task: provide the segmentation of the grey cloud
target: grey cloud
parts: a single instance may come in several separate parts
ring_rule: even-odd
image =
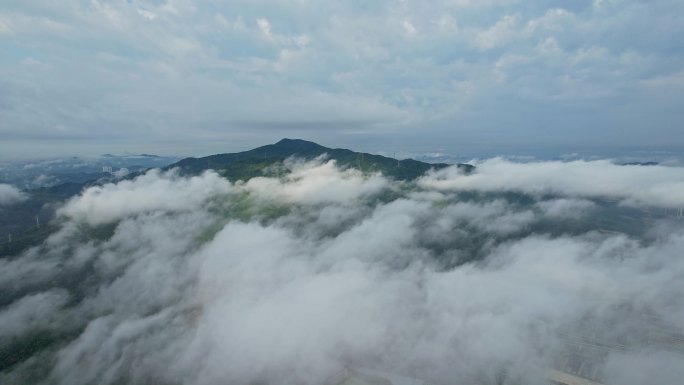
[[[55,290],[26,296],[4,308],[0,313],[0,341],[7,343],[8,338],[21,336],[25,332],[51,328],[51,323],[58,323],[60,309],[65,305],[68,300],[68,296],[66,292],[58,290]]]
[[[665,383],[678,381],[684,374],[684,370],[681,365],[681,357],[674,357],[658,352],[650,352],[646,350],[637,354],[629,355],[616,355],[611,357],[607,365],[607,370],[620,384],[633,385],[651,383]],[[643,371],[644,366],[649,368]]]
[[[372,8],[338,3],[314,7],[308,2],[239,2],[206,6],[181,1],[101,3],[63,2],[59,7],[43,2],[5,2],[0,10],[1,39],[12,42],[10,54],[0,62],[3,85],[2,132],[24,146],[37,146],[40,140],[61,138],[74,151],[117,145],[147,147],[168,141],[187,154],[203,151],[199,142],[207,137],[261,144],[249,134],[255,126],[275,133],[302,128],[311,136],[331,138],[344,145],[356,144],[349,133],[393,133],[401,150],[411,150],[418,132],[444,135],[450,143],[489,141],[512,139],[558,145],[572,141],[606,145],[683,145],[679,137],[681,86],[659,81],[680,73],[683,61],[680,17],[684,9],[677,1],[662,0],[645,3],[639,1],[565,4],[546,2],[382,2]],[[2,153],[22,154],[7,143]],[[426,139],[419,139],[419,145],[432,146]]]

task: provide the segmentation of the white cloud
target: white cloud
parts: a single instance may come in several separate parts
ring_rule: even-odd
[[[190,211],[201,207],[207,200],[214,196],[228,193],[231,189],[230,183],[213,172],[208,172],[201,177],[181,178],[173,171],[163,173],[158,170],[153,170],[132,180],[121,181],[116,184],[110,184],[88,188],[80,196],[73,198],[57,214],[96,225],[116,221],[134,215],[156,211]]]
[[[481,230],[497,234],[506,234],[519,231],[536,220],[533,213],[530,210],[518,211],[508,205],[505,201],[496,200],[485,204],[461,203],[457,203],[444,208],[446,216],[456,223],[460,222],[463,224],[475,226]]]
[[[521,163],[516,163],[499,158],[495,158],[476,163],[478,171],[470,175],[464,175],[454,167],[443,169],[421,179],[421,185],[442,190],[464,190],[497,191],[513,190],[533,194],[557,194],[563,196],[603,197],[619,199],[629,205],[671,207],[684,207],[684,170],[680,167],[625,165],[617,165],[607,160],[562,162],[556,161]]]
[[[138,13],[143,17],[146,19],[151,20],[155,20],[157,17],[158,16],[154,13],[150,11],[143,9],[138,9]]]
[[[0,340],[6,343],[13,337],[18,337],[27,332],[44,331],[59,325],[59,310],[65,305],[68,300],[68,294],[60,290],[54,290],[26,296],[2,309],[0,312]]]
[[[596,204],[588,200],[578,199],[569,199],[564,198],[560,199],[556,199],[541,201],[535,205],[547,216],[554,218],[579,218],[585,215],[597,206]]]
[[[516,28],[518,24],[518,15],[505,15],[488,29],[478,33],[475,40],[476,45],[479,49],[486,50],[494,48],[504,43],[510,39],[515,38],[516,32]]]
[[[0,183],[0,207],[15,204],[23,201],[27,199],[26,194],[14,186],[8,184],[4,184]]]
[[[570,12],[561,8],[554,8],[546,11],[544,15],[538,18],[529,20],[526,25],[527,33],[534,33],[537,29],[554,30],[561,30],[563,27],[563,22],[572,21],[574,15]]]
[[[302,203],[343,202],[373,195],[378,193],[388,186],[388,181],[380,175],[365,176],[359,171],[351,168],[343,171],[338,169],[334,160],[325,161],[322,159],[307,163],[292,161],[285,165],[293,170],[281,180],[272,178],[262,177],[252,178],[241,187],[262,197],[278,201]]]
[[[609,354],[605,383],[622,378],[620,374],[638,367],[643,378],[669,378],[679,372],[658,364],[681,361],[682,353],[650,344],[660,361],[641,362],[648,327],[639,324],[644,313],[667,328],[680,330],[684,308],[680,279],[684,271],[684,230],[679,222],[663,222],[663,226],[646,226],[657,235],[643,238],[597,233],[591,222],[577,236],[530,233],[536,222],[597,206],[575,199],[540,200],[533,196],[530,203],[455,192],[443,185],[428,185],[426,181],[452,181],[429,176],[418,185],[336,169],[333,162],[302,163],[291,160],[286,164],[294,170],[290,176],[263,178],[232,186],[212,172],[190,178],[154,171],[138,178],[87,190],[62,208],[62,228],[41,245],[10,259],[0,259],[0,289],[7,304],[0,309],[0,334],[28,339],[33,331],[46,328],[59,339],[33,358],[0,373],[0,381],[9,383],[45,373],[44,383],[77,385],[91,383],[173,383],[180,378],[189,385],[213,384],[218,382],[319,384],[345,367],[365,366],[423,379],[430,383],[540,383],[549,365],[564,350],[563,334],[575,329],[617,338],[633,337],[636,349]],[[524,169],[498,159],[478,164],[484,177],[506,164],[502,184],[470,184],[488,191],[515,191],[554,172],[581,179],[585,168],[613,170],[608,162],[529,164]],[[113,223],[110,227],[93,228],[82,224]],[[264,215],[275,206],[286,208],[275,215]],[[596,327],[585,327],[587,320],[596,322]],[[535,192],[549,191],[543,183]],[[661,167],[650,172],[663,176]]]
[[[402,24],[402,26],[405,30],[408,35],[411,36],[415,35],[417,32],[417,30],[410,20],[404,20]]]
[[[268,19],[262,18],[260,18],[256,20],[257,24],[258,27],[265,37],[270,40],[273,40],[274,38],[272,31],[271,23],[270,23]]]

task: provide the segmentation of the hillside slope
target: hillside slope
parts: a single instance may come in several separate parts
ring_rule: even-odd
[[[411,180],[423,174],[430,169],[441,169],[451,165],[443,163],[432,164],[411,159],[399,160],[383,156],[356,152],[346,149],[334,149],[325,147],[313,142],[297,139],[283,139],[276,143],[263,146],[244,152],[220,154],[197,158],[187,158],[171,165],[166,168],[179,168],[183,174],[197,174],[208,169],[213,169],[223,176],[231,180],[248,179],[252,177],[263,175],[264,169],[291,157],[295,157],[310,160],[324,154],[337,162],[338,166],[356,168],[366,172],[380,172],[384,175],[401,180]],[[471,172],[475,166],[463,164],[457,166],[467,172]]]

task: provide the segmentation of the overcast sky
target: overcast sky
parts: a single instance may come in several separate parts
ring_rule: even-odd
[[[343,1],[274,0],[216,1],[47,1],[3,0],[0,9],[0,147],[1,157],[128,152],[193,155],[242,150],[290,136],[313,140],[325,145],[371,151],[459,151],[483,148],[512,152],[518,149],[619,148],[671,148],[684,146],[684,3],[680,0],[627,1],[612,0],[576,1],[469,0]]]

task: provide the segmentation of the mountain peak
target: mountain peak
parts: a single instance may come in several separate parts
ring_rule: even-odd
[[[301,147],[314,147],[318,148],[323,147],[317,143],[300,139],[283,138],[273,145],[280,147],[290,147],[294,146]]]
[[[285,138],[273,144],[238,153],[217,154],[202,158],[187,158],[167,167],[171,168],[178,167],[185,173],[196,174],[208,169],[213,169],[232,180],[246,180],[252,177],[264,175],[264,169],[275,163],[280,162],[290,157],[296,157],[300,159],[311,160],[323,154],[327,154],[328,159],[335,160],[338,167],[345,168],[355,168],[368,173],[380,172],[384,175],[403,180],[410,180],[422,175],[431,168],[439,169],[449,166],[448,164],[430,164],[410,159],[398,160],[378,155],[355,152],[347,149],[325,147],[313,142],[300,139]],[[469,165],[458,165],[459,168],[467,167],[475,168]],[[472,170],[465,169],[466,173]]]

